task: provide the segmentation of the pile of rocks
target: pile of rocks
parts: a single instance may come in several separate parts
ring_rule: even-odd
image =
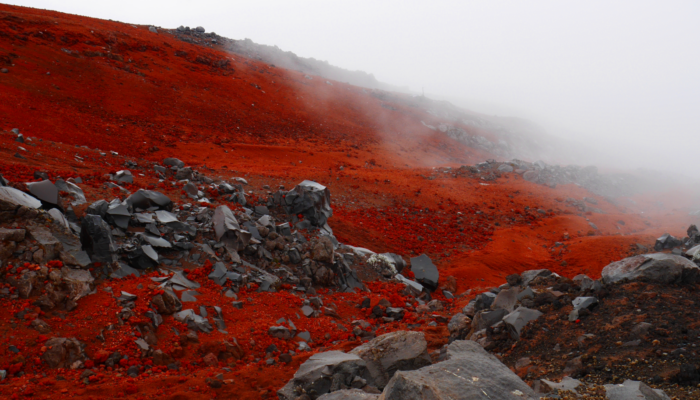
[[[460,313],[455,314],[448,325],[450,342],[456,343],[465,338],[498,355],[521,376],[530,378],[534,389],[539,393],[577,391],[581,393],[604,393],[609,399],[638,398],[633,396],[644,392],[647,399],[668,398],[661,390],[653,390],[641,382],[628,380],[620,384],[616,382],[621,376],[631,379],[642,377],[637,373],[625,374],[628,369],[614,370],[606,359],[615,360],[631,357],[645,357],[646,350],[634,351],[645,343],[651,346],[663,346],[654,336],[665,337],[669,335],[668,325],[672,319],[674,326],[682,321],[679,316],[665,313],[669,303],[661,304],[656,292],[680,292],[697,287],[700,282],[700,268],[685,257],[663,253],[634,256],[612,263],[603,269],[600,280],[594,280],[585,275],[579,275],[570,280],[545,269],[528,271],[508,276],[506,284],[475,296]],[[673,352],[674,356],[669,361],[661,360],[671,382],[691,382],[697,368],[686,363],[688,340],[681,340],[684,344]],[[574,337],[578,343],[560,365],[553,360]],[[620,339],[620,332],[608,331],[619,324],[630,325],[624,329],[632,334],[627,342]],[[637,298],[630,312],[637,315],[624,316],[620,314],[626,307],[617,302]],[[589,375],[607,377],[607,381],[594,380],[586,383],[573,379]],[[598,353],[597,361],[586,348],[606,348],[605,354]],[[665,359],[668,351],[659,349],[653,355]],[[678,329],[691,335],[693,324]],[[665,381],[656,375],[649,383],[659,384]],[[645,284],[651,285],[643,293],[639,289]],[[585,328],[584,334],[576,333],[579,326]],[[653,312],[656,317],[652,320],[644,317]],[[449,350],[445,347],[440,354],[442,359]],[[560,383],[551,381],[569,376]],[[546,362],[551,368],[539,368]],[[620,392],[631,397],[621,397]]]
[[[118,278],[139,274],[144,270],[160,268],[164,275],[158,282],[162,289],[186,292],[193,289],[181,271],[209,263],[214,266],[209,277],[235,296],[240,287],[256,284],[261,291],[275,291],[283,284],[290,284],[295,290],[304,292],[316,285],[329,286],[348,291],[364,288],[355,270],[375,253],[339,244],[327,222],[332,213],[329,190],[316,182],[304,181],[289,191],[280,190],[265,201],[249,204],[243,186],[248,183],[240,177],[230,181],[209,178],[176,158],[168,158],[153,168],[163,181],[181,185],[192,203],[177,204],[161,192],[139,189],[133,193],[118,184],[134,185],[133,174],[127,169],[108,176],[105,187],[118,188],[127,197],[95,201],[88,206],[82,219],[77,217],[71,207],[86,202],[78,180],[52,182],[48,179],[23,185],[24,191],[13,188],[3,177],[0,189],[0,223],[7,225],[22,223],[23,229],[1,229],[0,263],[18,265],[23,261],[43,264],[51,260],[60,260],[67,268],[94,268],[95,276]],[[404,269],[405,262],[399,255],[386,253],[384,264],[369,263],[373,268],[382,269],[386,278],[392,278]],[[32,282],[42,279],[36,272],[27,272],[15,282],[25,297],[38,290]],[[204,193],[238,204],[234,210],[225,205],[214,207]],[[430,285],[437,285],[437,269],[433,268]],[[137,164],[131,163],[127,167],[135,168]]]
[[[422,332],[395,331],[376,338],[346,353],[339,351],[333,351],[315,354],[300,366],[294,377],[278,393],[280,400],[379,399],[463,399],[486,398],[511,399],[536,399],[533,390],[503,364],[474,342],[457,341],[447,346],[444,358],[433,365],[427,350],[427,343]]]

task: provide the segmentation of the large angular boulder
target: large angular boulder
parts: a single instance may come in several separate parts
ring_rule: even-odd
[[[604,268],[601,274],[601,278],[605,284],[608,284],[624,280],[637,280],[668,284],[693,283],[700,282],[700,268],[692,262],[681,256],[662,253],[654,253],[629,257],[619,261],[611,263]]]
[[[83,219],[81,229],[80,238],[83,248],[88,254],[93,262],[110,263],[116,261],[116,245],[112,236],[110,226],[98,215],[93,215],[87,214]]]
[[[671,249],[682,246],[683,242],[679,239],[667,233],[656,239],[654,247],[654,251],[661,251],[667,249]]]
[[[629,380],[625,380],[622,384],[611,384],[605,385],[606,395],[607,399],[612,400],[671,400],[661,389],[653,389],[642,382]]]
[[[55,183],[56,188],[61,192],[68,193],[73,196],[74,200],[71,204],[74,205],[78,205],[86,203],[86,198],[83,191],[80,187],[75,184],[71,182],[67,182],[61,179],[57,179]]]
[[[413,371],[398,371],[385,388],[379,400],[471,400],[478,399],[491,400],[495,399],[504,400],[534,400],[538,398],[532,389],[494,356],[486,352],[479,344],[469,341],[455,341],[447,347],[447,360],[442,362]]]
[[[420,255],[420,256],[411,258],[411,271],[414,273],[416,281],[420,282],[424,286],[431,290],[437,290],[439,278],[439,273],[436,267],[428,256],[424,254]]]
[[[27,188],[32,195],[40,200],[45,203],[52,205],[57,205],[59,202],[59,193],[58,188],[49,180],[48,179],[38,182],[32,182],[26,184]]]
[[[312,400],[316,400],[322,395],[336,391],[353,387],[353,381],[371,385],[373,383],[371,375],[368,370],[365,361],[355,354],[348,354],[337,350],[315,354],[300,366],[294,376],[283,388],[278,391],[279,400],[294,400],[304,393]]]
[[[408,371],[418,369],[431,364],[431,360],[427,350],[427,344],[423,332],[401,331],[395,331],[378,337],[354,349],[349,353],[359,356],[367,363],[367,367],[377,387],[381,389],[387,384],[396,371]]]
[[[305,180],[297,185],[281,199],[281,204],[288,215],[297,215],[301,214],[311,227],[324,229],[331,233],[333,232],[326,222],[333,214],[331,207],[330,191],[324,186],[312,181]]]
[[[107,211],[109,207],[109,203],[105,200],[102,199],[95,202],[90,205],[86,210],[86,214],[93,215],[98,215],[104,219]]]
[[[17,216],[17,212],[20,207],[25,207],[31,209],[39,209],[43,204],[35,198],[23,192],[11,187],[5,186],[0,186],[0,223],[13,220]]]

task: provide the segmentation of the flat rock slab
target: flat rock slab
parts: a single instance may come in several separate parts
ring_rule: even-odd
[[[472,400],[476,399],[493,400],[534,400],[539,399],[533,390],[507,367],[492,355],[488,353],[477,343],[470,341],[456,341],[448,346],[448,360],[413,371],[398,371],[387,385],[379,398],[383,400]]]

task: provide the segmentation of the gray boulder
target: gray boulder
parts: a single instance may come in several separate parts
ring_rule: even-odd
[[[398,371],[385,388],[379,399],[384,400],[472,400],[476,399],[501,400],[534,400],[538,398],[531,388],[495,357],[487,352],[477,343],[469,341],[456,341],[448,346],[447,353],[448,360],[413,371]]]
[[[87,214],[83,219],[81,228],[80,239],[83,248],[88,254],[93,262],[111,263],[116,261],[116,245],[112,236],[110,226],[98,215],[93,215]]]
[[[605,284],[608,284],[624,280],[637,280],[654,282],[666,284],[693,283],[700,282],[700,268],[692,262],[681,256],[661,253],[634,256],[606,265],[601,274],[601,278]]]
[[[297,185],[290,191],[286,193],[284,197],[279,200],[287,215],[303,215],[305,220],[309,222],[311,227],[318,228],[322,228],[331,233],[333,232],[326,222],[333,214],[331,207],[330,191],[324,186],[312,181],[305,180]]]
[[[133,183],[133,177],[132,173],[128,170],[120,170],[122,171],[117,171],[115,175],[114,174],[114,179],[116,182],[127,183]]]
[[[626,380],[621,384],[611,384],[605,385],[607,399],[612,400],[671,400],[662,390],[654,389],[639,381]]]
[[[542,312],[523,307],[519,307],[517,309],[503,318],[503,321],[509,329],[512,338],[515,340],[519,339],[522,328],[530,322],[539,318],[542,314]]]
[[[59,196],[58,197],[59,192],[57,187],[53,183],[47,179],[42,181],[38,182],[27,183],[27,188],[31,194],[40,200],[46,203],[55,205],[58,204]]]
[[[475,311],[478,311],[490,308],[494,301],[497,296],[493,293],[489,292],[485,292],[476,296],[475,301],[474,307]]]
[[[487,312],[483,311],[478,312],[475,316],[473,321],[472,326],[473,331],[478,331],[490,327],[503,320],[506,315],[508,315],[508,311],[501,309],[496,309],[496,310]]]
[[[74,200],[71,204],[76,205],[86,203],[86,198],[82,189],[74,183],[70,182],[63,181],[62,179],[58,179],[55,183],[56,188],[60,191],[68,193],[73,196]]]
[[[0,222],[9,221],[15,218],[17,209],[23,206],[32,209],[39,209],[43,204],[35,198],[23,192],[11,187],[5,186],[0,186]]]
[[[579,310],[579,309],[590,308],[594,307],[598,302],[598,300],[594,297],[576,297],[572,302],[574,309]]]
[[[415,274],[415,279],[423,285],[431,290],[437,290],[439,278],[439,271],[428,256],[424,254],[420,255],[421,256],[411,258],[411,271]]]
[[[311,400],[315,400],[325,394],[353,387],[353,381],[364,380],[366,384],[372,385],[372,378],[364,360],[354,354],[347,354],[338,350],[315,354],[300,366],[294,376],[283,388],[278,391],[279,400],[296,400],[301,394],[306,394]]]
[[[350,353],[358,356],[364,360],[371,375],[377,387],[381,389],[387,384],[396,371],[405,371],[418,369],[431,364],[431,360],[427,350],[427,344],[423,332],[401,331],[395,331],[378,337],[354,349]]]
[[[140,210],[157,209],[171,211],[173,203],[169,197],[159,192],[148,190],[140,189],[131,195],[126,199],[126,203],[136,211]]]
[[[184,162],[176,158],[165,158],[163,162],[163,165],[179,168],[183,168],[186,164]]]

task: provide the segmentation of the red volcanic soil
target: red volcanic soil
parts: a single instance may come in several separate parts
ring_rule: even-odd
[[[0,4],[0,67],[10,71],[0,75],[0,130],[18,129],[33,141],[20,145],[8,134],[0,135],[0,173],[13,182],[32,181],[34,170],[47,171],[51,178],[83,177],[89,202],[120,195],[102,188],[103,174],[122,169],[125,161],[159,161],[173,156],[214,176],[244,176],[263,198],[262,185],[292,187],[305,178],[330,187],[334,211],[330,223],[339,241],[379,252],[390,251],[408,258],[426,253],[441,270],[441,278],[456,277],[458,292],[502,284],[508,274],[544,267],[570,278],[582,272],[597,279],[604,265],[638,251],[637,245],[652,246],[655,238],[665,232],[681,236],[693,220],[682,207],[670,211],[653,205],[660,200],[691,198],[686,192],[660,193],[619,200],[614,204],[573,184],[550,188],[527,181],[513,172],[487,182],[475,174],[456,172],[460,166],[473,164],[495,156],[454,140],[422,124],[438,125],[439,119],[417,108],[379,100],[370,90],[282,69],[220,50],[182,42],[168,32],[152,33],[146,27]],[[0,337],[20,348],[17,354],[0,348],[0,368],[20,368],[26,375],[1,382],[0,393],[4,398],[155,398],[181,399],[238,398],[272,398],[309,354],[296,356],[291,364],[265,365],[264,351],[272,342],[283,352],[290,344],[269,338],[265,329],[281,317],[292,318],[301,331],[308,330],[314,339],[313,352],[331,348],[350,349],[360,342],[347,340],[355,319],[368,317],[368,311],[355,308],[366,294],[320,293],[325,303],[333,303],[339,317],[297,318],[300,300],[292,295],[250,292],[238,295],[245,303],[243,310],[224,307],[224,315],[237,316],[227,335],[216,332],[199,344],[183,346],[173,331],[161,329],[157,335],[164,351],[180,352],[183,369],[177,373],[158,366],[136,378],[101,366],[89,385],[83,384],[78,371],[49,371],[38,359],[46,338],[27,326],[41,311],[20,301],[1,300]],[[56,314],[42,316],[53,327],[50,336],[75,337],[86,343],[88,356],[119,349],[136,362],[138,354],[128,325],[105,333],[105,343],[95,338],[99,330],[112,323],[119,308],[104,286],[138,295],[137,306],[145,307],[153,292],[152,280],[145,277],[106,282],[94,295],[83,299],[67,323]],[[204,366],[200,345],[235,338],[247,355],[230,365]],[[415,322],[427,334],[433,350],[446,342],[445,323],[429,328],[430,319],[411,313],[404,321],[384,326],[386,330],[406,329]],[[372,304],[385,297],[398,306],[406,304],[397,284],[370,283]],[[205,278],[209,271],[193,271],[190,276],[203,284],[198,302],[211,305],[217,288]],[[564,201],[568,198],[595,197],[604,213],[581,213]],[[179,199],[180,190],[160,187],[154,174],[144,174],[128,190],[151,186]],[[223,373],[226,386],[216,390],[209,388],[204,379]],[[16,312],[28,310],[23,322],[15,318]]]

